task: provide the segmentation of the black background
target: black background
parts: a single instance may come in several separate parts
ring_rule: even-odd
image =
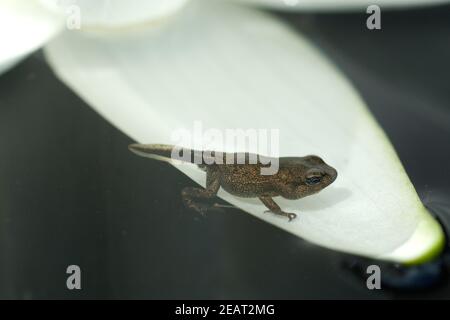
[[[47,65],[40,51],[0,78],[0,298],[36,299],[67,298],[271,299],[326,298],[450,298],[450,287],[445,280],[439,288],[420,292],[368,291],[363,281],[342,268],[342,261],[352,257],[314,246],[245,213],[233,210],[200,218],[183,207],[180,197],[181,188],[195,183],[177,170],[165,164],[136,157],[127,150],[130,139],[105,121],[55,77]],[[450,60],[450,6],[436,8],[382,13],[382,30],[372,31],[365,28],[367,14],[275,14],[304,33],[334,61],[355,85],[389,136],[423,201],[433,208],[447,227],[450,220]],[[82,291],[69,291],[66,287],[66,267],[73,263],[82,268]]]

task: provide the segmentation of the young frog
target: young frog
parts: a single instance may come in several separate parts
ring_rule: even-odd
[[[185,149],[181,149],[184,154],[182,161],[195,163],[206,172],[206,188],[189,187],[182,189],[182,199],[188,207],[204,214],[207,208],[194,200],[213,198],[221,187],[230,194],[240,197],[252,198],[257,197],[272,213],[287,217],[290,221],[296,218],[296,214],[285,212],[277,205],[273,198],[279,196],[292,200],[299,199],[317,193],[335,181],[338,172],[332,167],[328,165],[318,156],[269,158],[247,153],[217,153],[213,151],[200,151]],[[133,144],[129,146],[129,150],[141,156],[152,158],[165,161],[180,160],[176,147],[169,145],[147,144]],[[272,174],[261,174],[263,168],[267,168],[268,163],[277,162],[278,170]],[[228,161],[232,159],[240,159],[244,161]],[[253,163],[250,159],[256,159]],[[224,161],[214,161],[218,159]]]

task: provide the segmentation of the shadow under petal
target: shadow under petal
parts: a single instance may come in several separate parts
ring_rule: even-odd
[[[331,207],[349,198],[352,194],[350,190],[346,188],[338,187],[332,187],[327,189],[326,189],[317,194],[300,199],[296,200],[292,200],[286,199],[279,197],[274,198],[275,201],[283,210],[288,211],[288,208],[292,210],[303,212],[318,211],[327,208]],[[266,210],[264,206],[258,198],[240,198],[236,197],[239,201],[253,206],[257,206],[259,205],[263,207],[262,211]]]
[[[344,201],[350,197],[352,193],[349,189],[341,187],[332,187],[324,190],[317,194],[297,200],[295,200],[299,202],[295,204],[295,208],[303,212],[323,210],[323,209],[332,207],[341,202]],[[283,203],[287,200],[283,199]]]

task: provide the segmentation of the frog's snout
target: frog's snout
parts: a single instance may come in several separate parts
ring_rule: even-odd
[[[334,182],[336,179],[338,175],[338,174],[337,170],[332,167],[329,167],[328,172],[327,172],[330,177],[330,184]]]

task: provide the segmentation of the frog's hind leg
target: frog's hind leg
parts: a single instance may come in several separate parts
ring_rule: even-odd
[[[219,171],[208,168],[207,170],[206,189],[195,187],[187,187],[182,190],[182,198],[183,202],[187,207],[196,211],[203,215],[209,210],[215,207],[210,205],[203,203],[197,201],[200,200],[210,199],[216,196],[220,186]]]
[[[269,209],[269,210],[265,212],[269,212],[273,213],[277,215],[285,216],[286,217],[291,221],[296,218],[297,214],[284,212],[272,198],[267,196],[261,196],[259,198],[264,205]]]

